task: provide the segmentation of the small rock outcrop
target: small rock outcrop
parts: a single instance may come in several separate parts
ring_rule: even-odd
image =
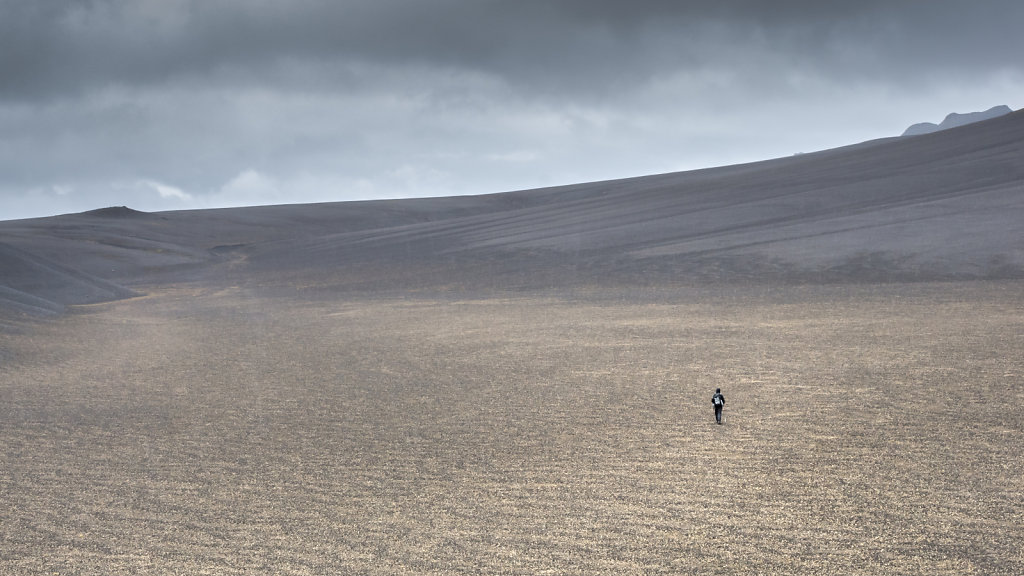
[[[82,213],[82,215],[101,218],[111,218],[118,219],[150,217],[149,213],[143,212],[129,208],[126,206],[114,206],[103,208],[87,211]]]

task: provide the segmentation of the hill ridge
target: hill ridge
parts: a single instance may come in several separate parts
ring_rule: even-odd
[[[1005,105],[998,105],[984,111],[965,113],[950,113],[945,117],[941,123],[937,124],[930,122],[923,122],[912,125],[905,130],[902,136],[912,136],[925,134],[957,127],[1002,116],[1013,112],[1012,109]]]
[[[965,279],[1024,278],[1024,111],[913,138],[892,138],[756,163],[478,196],[333,203],[147,213],[121,207],[41,219],[0,222],[5,261],[0,261],[0,287],[61,306],[128,296],[155,284],[185,282],[250,284],[287,290],[404,290],[430,287],[506,289],[552,287],[583,283],[748,282],[892,282]]]

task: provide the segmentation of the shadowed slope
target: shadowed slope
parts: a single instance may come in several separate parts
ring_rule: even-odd
[[[62,312],[65,304],[86,304],[128,297],[135,295],[133,291],[76,269],[67,267],[0,242],[0,269],[3,273],[0,289],[0,307],[10,307],[32,314],[50,314]]]
[[[0,282],[7,291],[64,305],[124,296],[130,287],[182,281],[254,282],[328,289],[467,287],[547,287],[574,283],[731,281],[844,282],[1024,277],[1024,113],[1016,112],[996,119],[918,137],[882,140],[817,153],[730,167],[482,196],[260,207],[147,214],[120,207],[43,219],[0,222],[0,239],[8,248]]]
[[[135,293],[130,287],[167,283],[203,281],[222,278],[225,270],[237,269],[246,251],[286,240],[307,240],[343,230],[354,231],[428,221],[508,207],[512,198],[461,197],[440,199],[337,203],[168,212],[149,214],[120,206],[54,217],[0,222],[0,306],[42,302],[57,312],[65,306],[121,298]],[[74,290],[69,279],[73,273],[101,284],[108,294],[97,298],[97,288],[83,285]]]
[[[552,281],[655,281],[722,280],[845,281],[912,280],[1021,276],[1024,260],[1024,115],[1017,113],[1001,119],[913,139],[878,141],[835,150],[740,166],[513,193],[519,206],[451,219],[292,240],[252,252],[252,260],[268,270],[292,267],[326,270],[360,263],[389,279],[402,275],[411,283],[441,268],[454,277],[501,278],[500,282],[521,283],[524,269]],[[404,265],[388,274],[378,264],[397,260]]]

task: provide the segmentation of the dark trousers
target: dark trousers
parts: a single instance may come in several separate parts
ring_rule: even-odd
[[[715,405],[714,408],[716,423],[721,424],[722,418],[722,414],[723,406],[721,405]]]

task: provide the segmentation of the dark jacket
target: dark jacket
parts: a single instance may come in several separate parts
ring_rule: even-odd
[[[716,401],[715,403],[716,398],[720,399],[720,403],[723,407],[725,404],[725,398],[723,394],[719,393],[715,393],[712,397],[712,402],[713,406],[716,405]]]

